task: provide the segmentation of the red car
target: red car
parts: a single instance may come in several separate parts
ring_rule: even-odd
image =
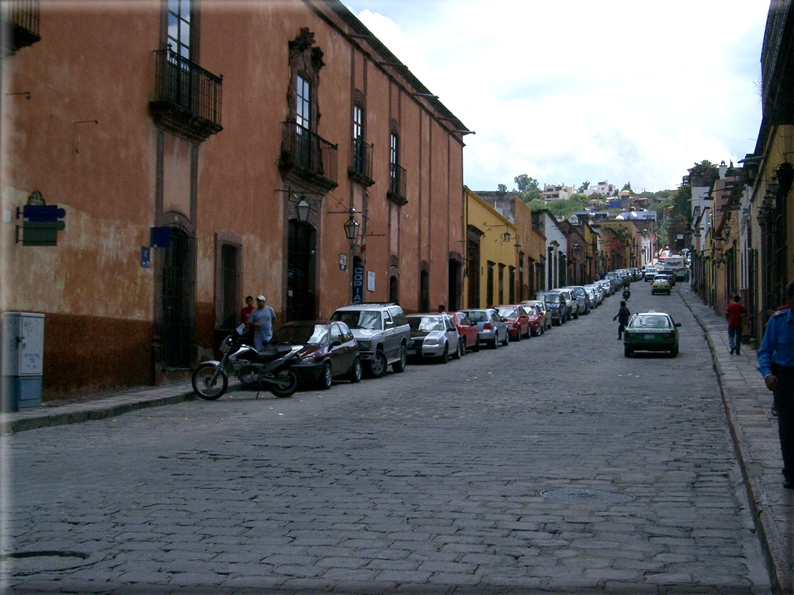
[[[448,313],[452,318],[465,346],[466,351],[471,350],[475,352],[479,352],[479,331],[477,325],[471,322],[465,312],[452,312]]]
[[[536,306],[525,304],[521,306],[527,313],[529,320],[531,335],[540,335],[545,333],[545,314],[539,310]]]
[[[524,337],[529,338],[531,335],[529,318],[522,305],[502,305],[494,307],[498,314],[504,321],[507,325],[508,335],[511,340],[519,341]]]

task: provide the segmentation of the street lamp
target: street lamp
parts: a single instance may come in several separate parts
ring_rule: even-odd
[[[296,206],[297,216],[298,221],[302,223],[308,222],[309,217],[311,209],[311,205],[309,204],[304,196],[301,196],[299,201]]]
[[[348,220],[344,225],[344,230],[346,238],[351,242],[356,240],[358,236],[360,224],[355,220],[352,214],[351,214]]]

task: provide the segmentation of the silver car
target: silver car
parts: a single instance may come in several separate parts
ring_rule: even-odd
[[[551,311],[545,301],[541,300],[527,300],[521,302],[521,305],[525,305],[534,306],[543,316],[543,324],[544,332],[552,328],[553,324]]]
[[[450,357],[460,359],[465,349],[454,322],[449,314],[443,313],[437,314],[413,314],[406,317],[411,330],[412,345],[408,352],[409,356],[419,358],[440,358],[441,363],[447,363]]]
[[[500,343],[506,347],[509,343],[509,338],[506,324],[494,309],[471,309],[465,311],[471,322],[477,326],[481,342],[493,349],[497,349]]]

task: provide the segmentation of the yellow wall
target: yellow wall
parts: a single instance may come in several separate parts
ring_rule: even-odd
[[[468,304],[468,283],[471,281],[467,278],[464,285],[464,306],[473,308],[497,305],[500,301],[507,302],[510,296],[509,287],[509,273],[510,267],[516,267],[516,279],[517,277],[517,257],[514,246],[518,229],[472,191],[466,188],[465,193],[467,204],[467,225],[475,228],[484,233],[480,239],[480,268],[479,275],[481,304]],[[489,262],[493,262],[494,278],[492,295],[487,295]],[[503,288],[502,300],[499,299],[499,265],[504,265]],[[502,234],[509,230],[512,239],[508,242],[503,241]]]

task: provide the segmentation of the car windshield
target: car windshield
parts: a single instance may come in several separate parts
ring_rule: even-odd
[[[543,297],[545,303],[550,304],[554,304],[558,303],[558,296],[550,294],[544,294]]]
[[[638,315],[634,320],[630,326],[633,327],[647,329],[667,329],[672,328],[668,317],[659,315]]]
[[[445,327],[443,321],[440,317],[435,316],[433,317],[409,317],[408,322],[411,330],[427,332],[436,331],[443,331]]]
[[[469,311],[468,316],[472,323],[484,322],[488,322],[488,317],[486,311]]]
[[[497,308],[497,312],[501,317],[508,318],[518,318],[518,313],[516,308]]]
[[[306,324],[304,325],[290,325],[281,327],[274,335],[271,342],[278,344],[321,344],[326,342],[329,334],[328,328],[323,324]]]
[[[345,323],[351,329],[378,330],[382,330],[382,325],[380,312],[376,311],[337,311],[332,316],[332,320],[337,320]]]

